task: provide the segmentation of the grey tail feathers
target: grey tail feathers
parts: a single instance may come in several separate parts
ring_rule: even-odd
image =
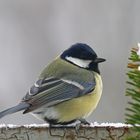
[[[0,113],[0,118],[1,118],[7,115],[15,113],[22,110],[27,109],[30,105],[29,104],[25,102],[23,102],[19,103],[19,104],[15,106],[5,110],[1,112]]]

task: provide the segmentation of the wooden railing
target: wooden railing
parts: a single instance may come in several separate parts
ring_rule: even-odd
[[[61,126],[49,128],[50,127],[46,124],[45,124],[35,125],[37,124],[19,126],[15,125],[7,125],[1,124],[0,127],[0,140],[125,140],[128,135],[134,135],[131,129],[133,128],[131,127],[133,126],[119,123],[114,124],[112,123],[103,123],[101,124],[95,123],[88,126],[82,126],[77,130],[76,131],[75,126],[65,126],[67,127]]]

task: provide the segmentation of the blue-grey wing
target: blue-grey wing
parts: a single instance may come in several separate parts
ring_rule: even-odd
[[[68,100],[82,96],[83,96],[89,93],[93,90],[94,90],[96,84],[95,81],[90,82],[86,82],[80,81],[79,82],[71,81],[67,79],[60,79],[52,77],[44,79],[39,79],[30,89],[26,95],[23,99],[23,101],[28,102],[31,106],[23,113],[26,113],[38,108],[44,105],[47,107],[63,102],[67,100]]]

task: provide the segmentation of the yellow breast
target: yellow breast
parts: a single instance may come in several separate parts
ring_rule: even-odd
[[[95,73],[96,86],[94,90],[95,91],[93,91],[87,95],[77,98],[64,102],[60,104],[56,105],[55,109],[58,111],[59,115],[60,119],[59,117],[59,122],[65,122],[80,118],[85,118],[89,116],[93,111],[96,107],[100,99],[102,92],[102,83],[101,76],[99,74]]]

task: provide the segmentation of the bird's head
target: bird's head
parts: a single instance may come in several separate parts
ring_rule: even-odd
[[[95,52],[91,47],[86,44],[80,43],[76,43],[66,50],[61,54],[61,58],[77,66],[85,69],[92,70],[99,73],[98,64],[99,63],[103,62],[106,60],[103,58],[99,58]]]

